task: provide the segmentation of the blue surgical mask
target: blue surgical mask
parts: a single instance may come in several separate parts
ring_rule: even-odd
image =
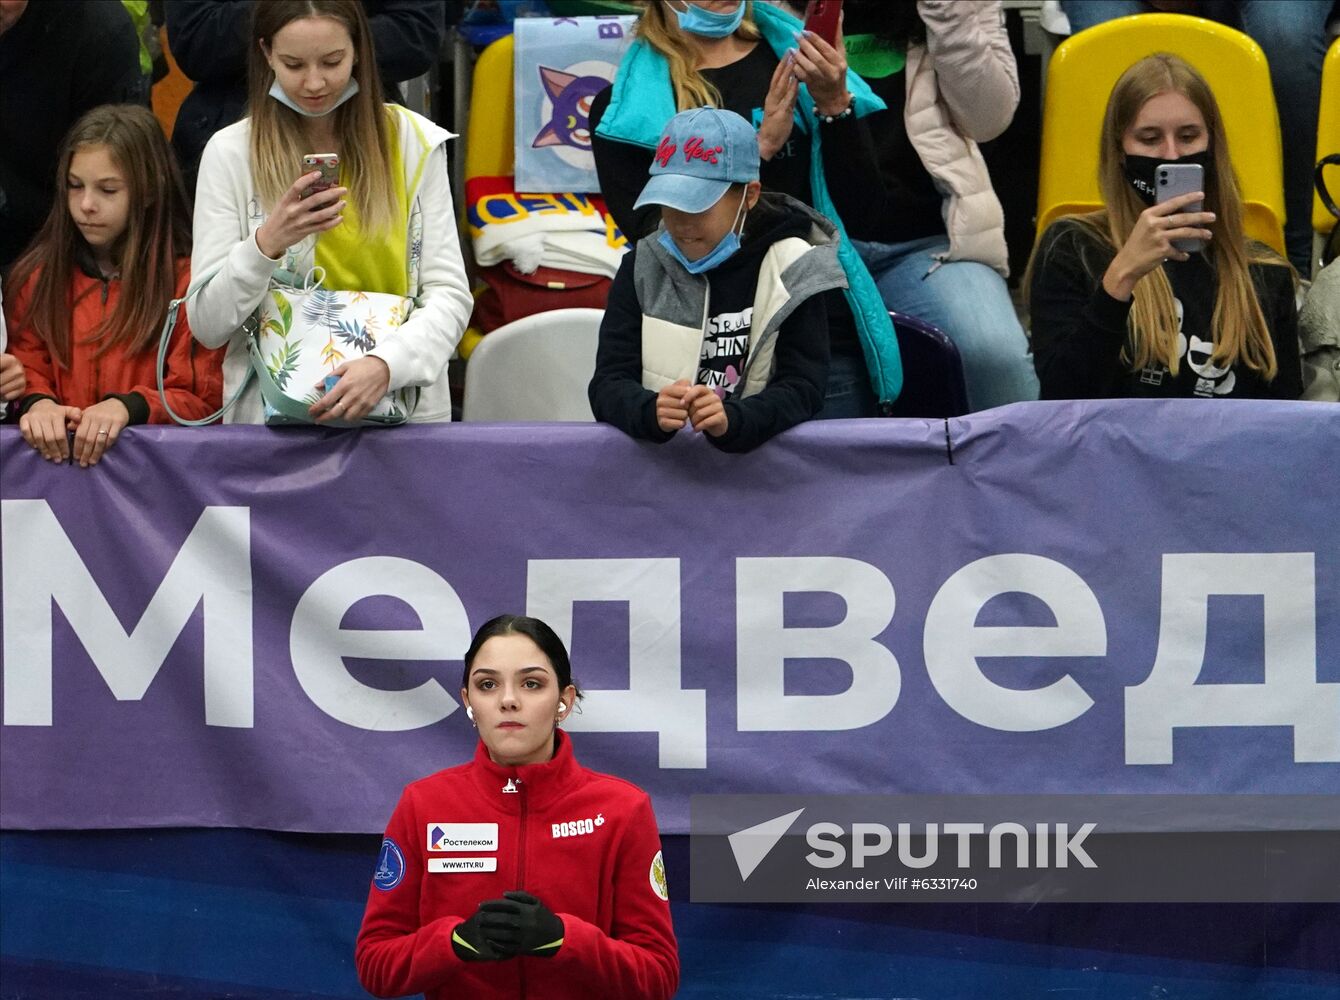
[[[742,228],[743,219],[748,216],[745,207],[748,191],[742,197],[736,218],[730,230],[713,249],[703,256],[693,261],[687,259],[668,231],[663,231],[657,241],[691,274],[698,275],[715,268],[735,254],[741,247],[739,232]]]
[[[744,0],[740,0],[734,12],[727,15],[705,9],[695,4],[689,3],[686,10],[681,10],[677,7],[671,7],[678,19],[680,28],[687,32],[710,38],[722,38],[732,35],[742,23],[745,5]]]
[[[360,88],[358,82],[351,77],[343,91],[331,107],[325,111],[319,112],[312,112],[302,107],[296,102],[292,100],[276,79],[269,90],[269,95],[280,103],[303,116],[310,118],[321,118],[327,116],[358,93]]]

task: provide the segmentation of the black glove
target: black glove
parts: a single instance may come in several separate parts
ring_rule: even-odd
[[[461,960],[470,962],[483,961],[497,961],[512,957],[512,954],[504,954],[498,951],[483,935],[481,924],[483,913],[481,909],[469,919],[458,924],[452,934],[452,946],[455,953]]]
[[[564,926],[562,920],[535,897],[523,891],[510,891],[505,893],[503,899],[482,902],[476,915],[479,920],[483,936],[494,950],[505,955],[525,955],[537,957],[553,957],[563,945]]]

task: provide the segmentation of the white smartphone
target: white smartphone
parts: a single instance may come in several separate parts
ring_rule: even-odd
[[[1200,164],[1186,164],[1162,163],[1156,169],[1156,201],[1159,205],[1178,196],[1204,190],[1204,170]],[[1202,251],[1204,241],[1198,238],[1173,240],[1172,245],[1183,252],[1192,253]],[[1203,210],[1203,201],[1197,201],[1179,210],[1184,213],[1199,212]]]

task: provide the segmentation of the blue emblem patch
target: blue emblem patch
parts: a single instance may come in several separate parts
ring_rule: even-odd
[[[384,838],[373,878],[374,885],[380,890],[388,891],[399,885],[405,875],[405,864],[403,855],[397,844],[391,838]]]

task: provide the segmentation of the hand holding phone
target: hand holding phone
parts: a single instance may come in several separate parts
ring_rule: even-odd
[[[347,203],[347,189],[341,186],[327,187],[314,194],[313,182],[323,179],[316,170],[301,174],[284,193],[281,199],[255,232],[255,242],[261,253],[272,260],[278,260],[285,249],[312,235],[326,231],[344,222],[342,212]]]
[[[304,198],[339,185],[339,155],[335,153],[316,153],[305,155],[302,160],[302,171],[304,175],[318,170],[322,176],[307,188]]]
[[[792,73],[797,81],[805,85],[814,103],[814,112],[826,121],[850,115],[853,99],[847,85],[849,75],[841,33],[841,0],[811,0],[804,31],[795,33],[796,47],[788,52]]]
[[[1215,214],[1200,209],[1203,193],[1202,168],[1188,164],[1160,164],[1155,171],[1156,204],[1140,213],[1128,237],[1104,272],[1102,284],[1106,292],[1117,301],[1129,301],[1136,285],[1142,277],[1170,260],[1185,261],[1189,254],[1198,251],[1213,234],[1207,227],[1215,222]],[[1175,181],[1172,176],[1163,174],[1164,168],[1182,168],[1191,169],[1196,175]]]
[[[1155,170],[1156,204],[1162,204],[1178,196],[1204,191],[1204,169],[1200,164],[1188,163],[1162,163]],[[1194,253],[1203,250],[1204,241],[1197,238],[1172,239],[1172,246],[1186,253]],[[1203,209],[1203,200],[1197,200],[1179,210],[1186,213],[1200,213]]]
[[[809,0],[806,11],[804,29],[820,37],[831,46],[836,45],[837,34],[842,6],[842,0]]]

